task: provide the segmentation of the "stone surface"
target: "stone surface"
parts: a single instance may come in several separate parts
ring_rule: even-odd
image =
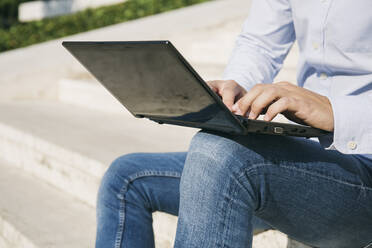
[[[134,152],[149,152],[186,151],[190,140],[196,129],[166,125],[161,125],[142,119],[135,118],[125,111],[120,114],[103,113],[56,102],[27,102],[7,103],[0,104],[0,149],[2,153],[2,157],[14,165],[24,169],[88,203],[93,207],[99,182],[104,172],[113,159],[121,155]]]
[[[221,76],[226,63],[233,47],[236,36],[241,30],[243,22],[247,16],[249,11],[250,1],[242,0],[217,0],[187,7],[99,29],[23,48],[1,53],[0,58],[0,69],[2,67],[0,99],[4,100],[9,99],[15,100],[32,98],[37,99],[43,98],[56,99],[58,94],[58,82],[62,79],[87,77],[87,72],[61,45],[62,40],[146,40],[167,39],[172,41],[193,66],[199,71],[199,66],[205,68],[204,79],[215,79]],[[281,74],[286,74],[286,78],[295,81],[294,67],[297,55],[293,52],[286,61],[293,61],[286,66]],[[209,13],[219,13],[217,18]]]
[[[238,15],[236,14],[229,17],[226,15],[221,16],[221,22],[215,24],[203,25],[197,28],[186,30],[181,34],[177,33],[166,34],[161,38],[171,40],[174,44],[195,70],[205,81],[219,79],[221,78],[235,41],[236,37],[241,30],[241,27],[246,15]],[[58,86],[57,97],[60,101],[99,110],[117,113],[123,110],[119,103],[101,86],[97,82],[87,71],[60,80]],[[273,82],[284,81],[296,82],[296,66],[298,58],[298,48],[296,43],[285,61],[282,70]]]
[[[77,79],[61,79],[58,85],[58,101],[84,107],[95,110],[102,111],[109,113],[123,114],[125,111],[128,115],[128,111],[99,83],[94,79],[87,80]]]
[[[287,245],[287,236],[277,231],[271,230],[254,236],[253,241],[253,248],[285,248]]]
[[[57,95],[57,85],[60,79],[75,77],[81,75],[86,75],[86,70],[63,48],[61,44],[63,40],[110,40],[114,41],[127,40],[144,40],[171,39],[181,52],[189,47],[193,44],[198,43],[199,38],[192,32],[202,28],[218,26],[222,23],[237,19],[243,20],[248,14],[250,1],[242,0],[216,0],[166,12],[152,16],[142,18],[71,36],[27,47],[6,52],[0,54],[0,67],[2,71],[0,83],[0,99],[20,99],[31,98],[38,99],[43,98],[56,99]],[[232,40],[235,38],[228,33],[226,35]],[[209,13],[219,13],[217,18]],[[189,43],[190,35],[193,39],[193,43]],[[186,52],[186,57],[191,55]],[[181,41],[187,38],[186,42]],[[239,26],[242,24],[239,20]]]
[[[39,180],[8,164],[0,160],[0,244],[5,245],[0,247],[23,248],[39,248],[44,247],[55,248],[59,247],[70,248],[76,248],[93,247],[95,234],[94,209],[86,205],[81,203],[72,197]]]
[[[68,14],[83,10],[87,8],[93,8],[102,6],[107,5],[116,4],[124,1],[122,0],[88,0],[90,1],[82,0],[51,0],[47,1],[34,1],[22,3],[19,5],[18,14],[19,21],[24,22],[45,19],[43,18],[51,17]]]
[[[312,247],[305,245],[297,241],[292,239],[288,239],[288,243],[287,248],[312,248]]]
[[[78,199],[94,207],[96,194],[100,178],[110,162],[117,156],[132,152],[146,152],[179,151],[186,150],[190,140],[196,129],[192,129],[174,126],[163,126],[143,119],[137,120],[124,111],[121,115],[105,113],[54,102],[27,102],[5,103],[0,104],[0,150],[3,158],[11,162],[14,167],[26,171],[30,174],[43,180]],[[158,247],[168,248],[173,243],[176,223],[176,217],[157,212],[154,216],[154,226]],[[285,236],[277,232],[273,232],[255,238],[257,248],[266,247],[270,244],[279,244],[274,247],[285,248],[279,245],[285,241]],[[24,232],[7,225],[0,233],[10,232],[22,236]],[[141,135],[136,134],[141,130]]]

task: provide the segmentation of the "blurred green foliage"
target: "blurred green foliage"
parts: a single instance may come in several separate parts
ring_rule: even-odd
[[[31,0],[0,0],[0,28],[2,28],[6,29],[15,24],[18,23],[18,8],[19,4],[24,2],[33,1]]]
[[[110,25],[162,12],[202,2],[206,2],[211,0],[128,0],[124,3],[93,9],[89,9],[73,14],[46,19],[39,21],[35,21],[27,23],[20,23],[12,26],[8,29],[0,29],[0,52],[8,50],[22,47],[41,42],[57,38]]]

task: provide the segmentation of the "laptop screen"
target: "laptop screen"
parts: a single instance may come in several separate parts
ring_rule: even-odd
[[[165,41],[151,42],[65,42],[64,46],[99,80],[131,113],[137,116],[155,117],[167,120],[203,123],[207,122],[214,125],[230,125],[233,129],[237,129],[236,124],[231,123],[231,116],[226,116],[226,111],[208,92],[184,63],[179,54]]]

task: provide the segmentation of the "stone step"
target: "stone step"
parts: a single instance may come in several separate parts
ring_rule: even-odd
[[[18,18],[20,22],[25,22],[44,19],[50,17],[69,14],[84,10],[88,8],[95,8],[103,6],[111,5],[120,3],[125,0],[92,0],[88,1],[82,0],[51,0],[47,1],[35,0],[30,2],[21,3],[18,8]]]
[[[117,99],[112,96],[103,86],[94,79],[63,79],[59,81],[58,88],[58,100],[61,102],[94,110],[103,111],[109,113],[123,114],[123,111],[128,112],[120,103]]]
[[[14,103],[0,103],[0,151],[1,157],[12,163],[13,169],[18,171],[21,169],[31,175],[40,178],[35,181],[44,181],[69,194],[64,197],[74,198],[78,201],[84,201],[90,208],[95,205],[96,195],[100,179],[110,162],[119,155],[134,152],[150,152],[183,151],[187,150],[190,139],[197,130],[193,129],[168,125],[164,126],[148,121],[130,116],[128,112],[124,111],[120,114],[106,113],[87,109],[67,104],[50,101],[43,102],[27,101]],[[170,248],[174,239],[177,217],[162,213],[155,213],[153,222],[157,247]],[[286,243],[286,236],[276,231],[271,231],[257,235],[254,239],[255,248],[271,247],[276,248],[284,248]],[[8,237],[8,232],[17,237],[21,235],[12,225],[6,224],[6,229],[0,230],[1,235]],[[3,239],[0,234],[0,245],[10,243],[12,238]],[[5,186],[0,188],[5,190],[11,187],[11,182],[3,181]],[[26,188],[40,192],[32,186]],[[91,221],[94,222],[94,217],[91,213]],[[22,240],[29,242],[25,239],[14,238]],[[18,247],[11,244],[11,247]],[[1,226],[5,226],[2,222]]]
[[[61,189],[72,194],[88,204],[94,206],[97,191],[100,179],[112,160],[121,155],[134,152],[186,151],[190,140],[197,129],[158,124],[144,119],[133,118],[126,110],[119,114],[104,113],[53,101],[42,102],[30,101],[23,101],[15,103],[0,103],[0,149],[2,157],[13,164],[43,179]]]
[[[173,41],[175,45],[189,57],[198,57],[198,53],[205,48],[193,44],[203,43],[208,37],[208,32],[223,25],[230,25],[235,28],[223,29],[228,45],[232,44],[242,25],[242,22],[249,12],[250,0],[215,0],[178,9],[98,29],[27,47],[1,53],[0,58],[0,67],[2,71],[0,83],[2,89],[0,93],[0,99],[41,98],[55,99],[58,80],[86,73],[84,69],[61,45],[62,40],[117,40],[146,40],[169,39]],[[224,53],[217,56],[208,55],[209,61],[225,61],[229,54],[229,50],[218,49]],[[219,13],[218,18],[210,13]],[[34,58],[39,58],[36,64]],[[211,39],[218,36],[211,36]]]
[[[0,246],[6,248],[42,248],[46,247],[53,248],[84,248],[93,247],[95,234],[95,217],[94,209],[86,205],[48,184],[1,160],[0,162]]]
[[[218,28],[211,29],[205,32],[210,36],[206,37],[198,37],[204,39],[194,43],[186,44],[188,40],[184,39],[179,44],[183,52],[183,54],[191,65],[204,81],[221,79],[226,66],[224,62],[226,62],[229,54],[228,53],[233,43],[232,38],[236,35],[231,33],[234,27],[227,31],[228,26],[218,26]],[[121,113],[123,109],[119,102],[103,87],[99,84],[95,78],[87,72],[64,79],[58,81],[57,98],[59,101],[80,106],[112,113]],[[298,58],[298,47],[296,42],[285,61],[282,69],[274,80],[274,82],[285,81],[296,83],[296,65]],[[226,39],[217,39],[216,37],[222,36],[221,33],[225,33],[223,37],[227,37],[232,40],[227,43]],[[225,35],[230,32],[230,37]],[[184,37],[190,37],[186,35]]]
[[[171,40],[191,64],[197,64],[212,65],[212,72],[215,65],[226,65],[233,47],[236,37],[240,32],[244,21],[248,16],[251,0],[213,0],[205,3],[194,5],[179,9],[102,28],[27,47],[0,53],[0,67],[2,71],[0,83],[2,89],[0,93],[0,99],[56,99],[58,94],[57,90],[59,80],[66,78],[87,77],[87,72],[61,45],[62,40],[111,40],[115,41],[126,40]],[[296,56],[290,56],[288,67],[284,67],[284,74],[289,75],[282,78],[295,82],[295,66],[297,61]],[[206,75],[207,79],[218,79],[221,74],[221,68],[216,72],[209,73],[213,78]],[[219,13],[217,18],[209,13]],[[36,56],[39,63],[34,63]]]
[[[14,166],[9,165],[6,161],[0,160],[0,209],[0,247],[5,248],[43,248],[47,247],[52,248],[75,248],[93,247],[95,236],[95,216],[94,209],[65,193]],[[171,248],[174,240],[177,218],[173,216],[162,213],[154,213],[154,226],[156,242],[156,247],[161,248]],[[284,248],[285,236],[277,232],[271,231],[256,236],[254,239],[254,248],[263,248],[269,241],[276,245],[270,247],[280,248]]]
[[[295,240],[289,239],[288,240],[287,248],[313,248],[307,245],[305,245]]]
[[[0,247],[5,248],[59,248],[76,248],[93,247],[95,238],[95,216],[94,209],[78,200],[16,167],[8,164],[6,161],[0,160],[0,210]],[[154,226],[156,243],[156,247],[161,248],[171,248],[173,243],[176,227],[176,217],[162,213],[154,213]],[[256,236],[254,239],[254,248],[264,248],[270,242],[273,248],[285,248],[285,236],[278,232],[270,231]]]
[[[62,102],[97,110],[113,113],[121,114],[123,110],[126,111],[120,103],[95,79],[91,77],[87,77],[83,78],[79,78],[61,79],[58,84],[58,100]],[[197,64],[193,66],[197,71],[200,76],[206,81],[216,79],[220,79],[223,73],[224,65],[215,64],[210,65],[206,64]]]
[[[52,185],[91,207],[95,206],[97,192],[100,180],[104,172],[112,160],[121,155],[133,152],[150,152],[185,151],[192,136],[197,130],[188,128],[161,125],[145,120],[136,119],[123,109],[121,114],[104,113],[70,105],[51,101],[42,102],[32,101],[23,101],[15,103],[0,103],[0,110],[0,157],[11,163],[15,168],[20,169]],[[157,246],[167,248],[172,246],[176,225],[176,217],[162,213],[155,213],[153,222]],[[0,244],[8,242],[0,238]],[[6,232],[0,229],[0,234]]]

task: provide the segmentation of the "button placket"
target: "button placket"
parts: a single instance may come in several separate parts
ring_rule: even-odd
[[[312,46],[314,50],[319,50],[320,46],[319,43],[315,42],[314,43],[313,41]]]
[[[327,19],[331,0],[319,0],[321,4],[320,6],[322,15],[322,18],[319,19],[320,23],[320,34],[319,49],[316,50],[320,50],[319,56],[320,56],[322,61],[321,66],[320,73],[318,76],[320,80],[327,80],[329,75],[325,72],[326,68],[325,69],[326,62],[325,60],[326,46],[325,42],[326,24]]]
[[[357,148],[357,143],[354,141],[349,141],[347,145],[349,149],[354,150]]]
[[[329,77],[328,76],[324,71],[323,73],[320,73],[319,77],[321,78],[319,79],[325,80]]]

